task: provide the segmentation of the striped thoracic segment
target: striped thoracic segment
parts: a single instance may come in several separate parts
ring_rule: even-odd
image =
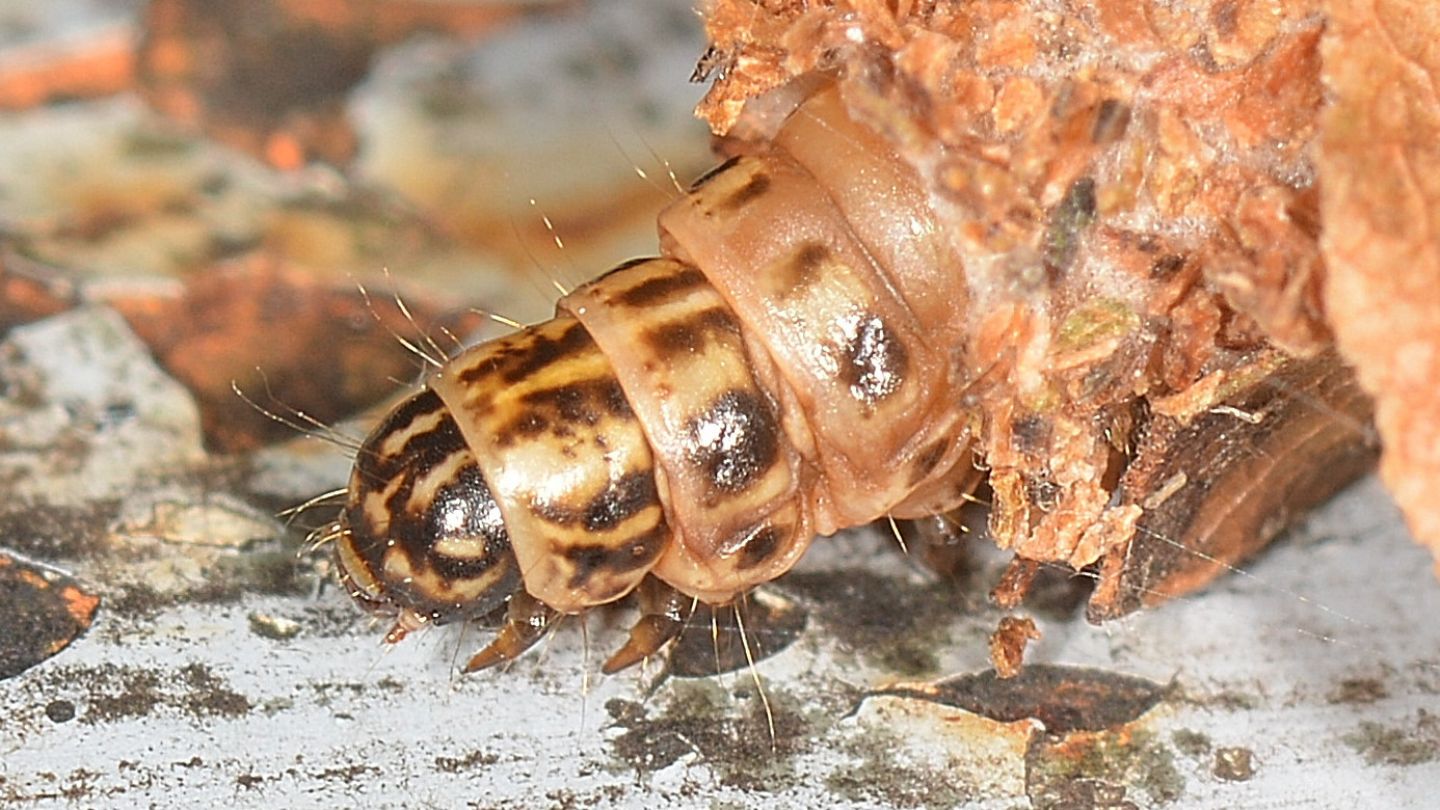
[[[374,431],[357,457],[338,546],[339,566],[351,593],[364,605],[399,615],[391,639],[421,625],[480,616],[508,604],[507,619],[497,638],[470,663],[472,669],[512,658],[539,638],[554,617],[617,600],[638,588],[643,615],[626,647],[606,665],[611,671],[658,650],[677,632],[689,604],[723,604],[790,569],[814,537],[890,515],[916,517],[955,509],[978,482],[954,348],[962,338],[963,291],[956,291],[956,258],[917,178],[879,136],[848,118],[834,90],[822,90],[797,107],[764,151],[731,159],[703,177],[659,215],[662,257],[629,261],[560,300],[554,319],[473,348],[452,359]]]

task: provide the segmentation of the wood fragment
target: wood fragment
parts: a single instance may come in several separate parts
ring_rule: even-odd
[[[1186,424],[1164,417],[1151,421],[1138,462],[1128,469],[1117,492],[1123,504],[1139,503],[1143,507],[1127,545],[1101,562],[1099,582],[1087,610],[1087,618],[1098,623],[1198,589],[1268,544],[1287,525],[1372,467],[1380,449],[1370,426],[1371,404],[1357,384],[1353,373],[1331,352],[1306,360],[1293,360],[1227,401],[1229,407],[1264,416],[1256,421],[1238,420],[1221,408],[1209,409]]]
[[[990,659],[998,677],[1002,679],[1014,678],[1021,673],[1025,649],[1030,641],[1040,639],[1042,635],[1031,618],[1027,617],[1005,616],[1001,620],[997,628],[989,637]]]

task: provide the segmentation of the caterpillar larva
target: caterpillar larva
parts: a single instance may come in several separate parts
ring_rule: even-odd
[[[1063,47],[986,52],[1009,18],[952,20],[934,9],[913,12],[905,48],[870,49],[889,29],[858,11],[791,26],[814,40],[815,68],[750,101],[745,144],[660,214],[661,257],[631,261],[561,299],[554,319],[460,353],[382,422],[358,455],[336,545],[341,575],[357,602],[398,616],[390,640],[420,626],[487,614],[508,603],[506,626],[468,665],[472,670],[514,657],[536,641],[558,614],[580,612],[638,590],[644,614],[608,671],[663,648],[695,601],[722,604],[787,571],[814,538],[885,516],[918,517],[957,508],[985,478],[994,492],[991,535],[1017,556],[996,597],[1013,604],[1040,563],[1100,570],[1090,617],[1104,619],[1201,585],[1373,463],[1368,402],[1330,351],[1318,306],[1314,176],[1305,153],[1319,96],[1317,49],[1322,20],[1304,15],[1227,55],[1230,69],[1178,40],[1119,55],[1105,53],[1116,19],[1067,18],[1048,34]],[[1224,84],[1194,99],[1170,97],[1187,82]],[[709,109],[732,109],[722,92]]]

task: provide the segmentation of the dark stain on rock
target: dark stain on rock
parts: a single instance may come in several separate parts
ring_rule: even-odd
[[[434,758],[434,764],[437,770],[447,773],[454,774],[485,768],[496,764],[500,761],[498,755],[481,750],[474,750],[461,757],[454,757],[438,756]]]
[[[174,710],[194,718],[237,718],[249,713],[254,706],[248,698],[230,688],[227,682],[203,664],[195,663],[174,669],[113,665],[60,667],[46,674],[57,690],[79,690],[77,702],[83,709],[81,721],[91,725],[145,717],[160,709]]]
[[[1128,790],[1126,786],[1099,779],[1081,777],[1058,781],[1055,785],[1047,785],[1048,790],[1031,792],[1031,807],[1049,810],[1140,810],[1140,806],[1128,798]]]
[[[36,559],[54,562],[64,562],[93,559],[104,556],[108,549],[106,541],[107,529],[119,513],[119,501],[101,499],[82,506],[65,506],[45,504],[6,504],[0,514],[0,542],[7,548]]]
[[[223,679],[216,675],[205,664],[195,663],[184,666],[179,670],[180,682],[186,689],[178,705],[193,717],[239,717],[248,713],[252,707],[251,701],[243,695],[231,689]]]
[[[789,647],[806,628],[807,612],[794,602],[777,597],[757,598],[751,595],[736,606],[700,607],[691,616],[681,634],[671,646],[665,674],[682,678],[706,678],[748,667],[750,660],[759,661],[774,655]],[[741,611],[738,623],[735,610]],[[740,630],[742,621],[744,628],[743,639]]]
[[[1263,702],[1261,695],[1252,694],[1233,689],[1227,689],[1205,694],[1189,692],[1177,683],[1167,697],[1174,701],[1193,706],[1230,712],[1256,711]]]
[[[963,675],[920,688],[898,687],[871,693],[877,695],[894,695],[952,706],[1002,722],[1012,722],[1028,718],[1040,719],[1050,734],[1066,734],[1078,731],[1097,731],[1119,727],[1133,721],[1160,702],[1167,694],[1167,686],[1146,679],[1090,668],[1040,664],[1026,665],[1015,678],[1001,679],[992,671]]]
[[[347,783],[353,783],[359,781],[374,781],[369,777],[375,777],[381,774],[381,769],[373,765],[363,764],[351,764],[344,766],[328,768],[307,772],[307,776],[312,779],[326,781],[339,781]]]
[[[1390,726],[1370,721],[1363,721],[1357,730],[1343,736],[1342,740],[1365,759],[1368,765],[1380,765],[1413,766],[1440,760],[1440,717],[1420,709],[1414,727]]]
[[[826,776],[825,785],[831,792],[860,806],[903,808],[953,808],[966,806],[977,798],[953,772],[933,767],[898,762],[894,754],[904,743],[890,734],[876,729],[859,739],[847,740],[840,747],[852,763],[841,766]]]
[[[1383,682],[1378,679],[1372,678],[1355,677],[1341,680],[1327,698],[1331,704],[1361,705],[1370,704],[1382,699],[1386,698],[1390,695]]]
[[[782,691],[768,685],[766,692],[774,722],[773,742],[764,706],[751,688],[728,693],[713,681],[689,681],[672,685],[665,709],[653,715],[647,706],[619,698],[609,700],[604,707],[622,733],[610,742],[612,756],[626,768],[641,776],[662,770],[691,755],[713,771],[722,785],[743,790],[759,792],[781,791],[804,781],[805,777],[795,771],[793,759],[813,742],[809,724],[796,708],[797,703]]]
[[[949,641],[949,628],[962,599],[961,590],[951,583],[938,582],[922,587],[862,570],[850,569],[830,572],[792,572],[779,582],[782,588],[798,595],[815,607],[814,616],[843,646],[879,666],[901,675],[915,677],[935,674],[940,666],[936,651]]]
[[[1187,729],[1179,729],[1172,733],[1172,742],[1183,755],[1194,758],[1199,758],[1210,752],[1213,747],[1212,741],[1207,734]]]

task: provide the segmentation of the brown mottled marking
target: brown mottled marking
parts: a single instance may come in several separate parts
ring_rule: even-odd
[[[511,447],[519,440],[534,438],[548,431],[552,431],[552,424],[545,416],[533,411],[521,414],[497,432],[494,439],[499,447]],[[569,429],[563,427],[554,429],[554,435],[560,436]]]
[[[892,395],[903,386],[908,370],[909,359],[907,350],[877,314],[865,313],[854,320],[850,339],[842,349],[839,379],[848,386],[852,396],[858,401],[872,406]]]
[[[703,470],[710,485],[709,501],[717,502],[729,494],[743,491],[762,476],[776,461],[779,443],[779,428],[767,404],[758,400],[749,390],[731,390],[723,393],[686,427],[690,436],[689,462]]]
[[[820,272],[826,263],[832,260],[833,254],[828,246],[816,242],[811,242],[803,245],[781,269],[781,273],[778,279],[784,295],[796,294],[820,278]]]
[[[933,442],[922,450],[912,463],[909,476],[909,480],[912,486],[925,479],[936,467],[945,456],[950,447],[950,438],[942,437]]]
[[[619,418],[631,418],[633,414],[618,384],[613,377],[599,377],[536,390],[525,393],[519,400],[526,407],[551,412],[560,420],[592,426],[598,423],[603,416],[607,415]]]
[[[771,181],[768,175],[757,170],[742,186],[717,203],[716,210],[720,212],[733,211],[744,207],[765,194],[771,188]]]
[[[659,360],[669,360],[676,354],[700,352],[711,336],[718,333],[738,337],[741,333],[739,324],[727,309],[716,307],[694,313],[684,320],[663,323],[653,328],[644,335],[645,344],[654,352]]]
[[[528,392],[519,397],[521,406],[510,421],[504,423],[496,429],[495,440],[498,446],[509,447],[522,439],[532,439],[547,432],[557,438],[573,438],[579,426],[594,427],[607,417],[626,420],[633,419],[633,413],[619,386],[612,377],[601,377]]]
[[[735,563],[738,570],[750,570],[770,559],[780,548],[784,540],[788,538],[789,532],[772,525],[767,525],[757,529],[740,545]]]
[[[595,496],[582,508],[574,509],[559,505],[546,503],[537,503],[532,508],[537,515],[558,526],[578,526],[589,532],[608,531],[647,508],[660,506],[653,476],[649,471],[638,471],[613,482],[604,490]]]
[[[573,566],[573,572],[567,585],[573,589],[580,589],[601,574],[621,575],[648,568],[664,549],[669,533],[661,526],[634,538],[630,543],[617,547],[600,544],[580,544],[564,548],[563,555]]]
[[[357,471],[390,477],[374,469],[380,464],[394,464],[398,460],[403,460],[409,453],[406,448],[418,436],[426,436],[439,425],[444,415],[443,405],[433,392],[427,391],[405,401],[389,413],[376,431],[384,436],[376,448],[376,452],[358,455],[356,459]]]
[[[535,338],[527,355],[523,357],[522,361],[507,369],[504,374],[504,382],[514,383],[527,378],[539,370],[564,358],[593,348],[593,341],[585,330],[578,323],[572,325],[557,339],[552,340],[539,335]]]
[[[703,173],[689,185],[688,191],[693,193],[701,188],[715,178],[734,167],[736,163],[740,160],[740,156],[733,156]]]
[[[468,385],[486,385],[485,379],[499,372],[503,382],[513,384],[530,376],[539,370],[566,357],[593,348],[593,342],[587,332],[578,323],[572,325],[556,338],[551,338],[541,334],[524,335],[515,343],[495,353],[487,361],[465,369],[459,373],[459,382]]]
[[[705,283],[704,275],[693,268],[686,268],[682,271],[674,274],[649,278],[624,291],[617,294],[614,299],[618,303],[631,307],[644,307],[673,296],[678,293]]]

